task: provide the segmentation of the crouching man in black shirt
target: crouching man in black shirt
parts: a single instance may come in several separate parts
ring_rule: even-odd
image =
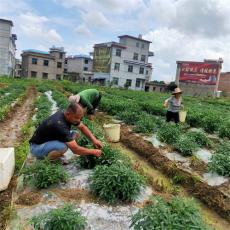
[[[63,156],[69,147],[74,154],[83,155],[93,155],[99,157],[101,154],[102,143],[98,140],[96,138],[91,132],[81,121],[84,114],[83,108],[78,104],[72,102],[64,112],[59,111],[49,117],[41,123],[30,140],[30,148],[32,155],[39,159],[42,159],[47,156],[50,160],[54,160]],[[80,146],[76,143],[75,138],[71,131],[71,125],[75,125],[83,134],[91,140],[93,144],[96,149],[88,149]]]

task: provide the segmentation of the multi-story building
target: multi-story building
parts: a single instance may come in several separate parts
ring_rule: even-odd
[[[53,47],[47,52],[32,49],[23,51],[22,55],[21,53],[22,59],[22,75],[23,77],[34,78],[46,79],[55,80],[61,80],[63,76],[64,70],[65,52],[63,47]]]
[[[135,37],[127,35],[123,35],[119,37],[119,42],[110,42],[98,44],[94,44],[94,54],[93,63],[94,77],[94,81],[98,81],[102,84],[112,84],[118,87],[125,87],[136,90],[145,90],[145,83],[151,79],[152,71],[152,67],[151,63],[148,63],[148,58],[154,54],[148,50],[151,42],[143,39],[140,34],[139,37]]]
[[[92,58],[88,55],[76,55],[72,56],[68,56],[65,60],[64,73],[64,79],[67,79],[74,82],[91,82],[93,75],[93,62]]]
[[[15,61],[16,45],[15,41],[17,40],[17,36],[14,34],[12,34],[13,21],[2,19],[0,19],[0,75],[3,75],[14,76]]]

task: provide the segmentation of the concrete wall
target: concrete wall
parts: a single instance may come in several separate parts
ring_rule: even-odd
[[[184,83],[180,82],[179,85],[179,87],[183,90],[183,94],[191,96],[213,96],[214,94],[215,86],[213,85],[204,85],[200,84]]]
[[[79,57],[75,58],[67,58],[67,63],[65,66],[66,70],[67,68],[67,74],[65,75],[68,75],[68,73],[77,73],[79,76],[80,77],[79,80],[85,82],[91,81],[93,77],[93,63],[92,59],[88,58]],[[88,63],[85,63],[85,60],[88,60]],[[86,66],[87,70],[84,70]]]

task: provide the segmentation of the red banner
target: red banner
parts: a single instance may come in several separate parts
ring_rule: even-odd
[[[180,64],[180,68],[179,81],[182,82],[200,84],[215,85],[217,81],[218,73],[220,66],[218,63],[204,63],[206,62],[201,63],[187,62],[183,62]]]

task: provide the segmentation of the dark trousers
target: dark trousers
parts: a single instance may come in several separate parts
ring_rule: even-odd
[[[166,120],[167,122],[174,121],[175,123],[179,123],[179,112],[175,112],[167,111],[166,116]]]
[[[102,96],[100,92],[99,95],[92,103],[93,109],[88,111],[87,114],[89,115],[93,115],[95,111],[95,110],[98,106],[100,102]]]

